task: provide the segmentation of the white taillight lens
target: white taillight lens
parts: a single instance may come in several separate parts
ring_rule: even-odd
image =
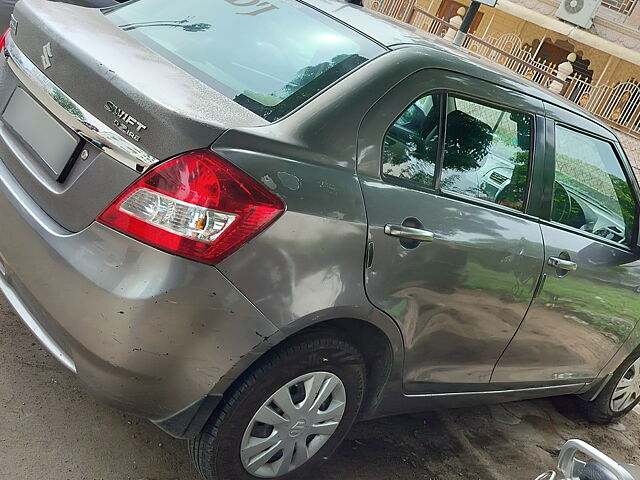
[[[235,220],[236,215],[221,212],[180,201],[166,195],[147,189],[143,188],[133,192],[129,197],[125,199],[120,208],[122,211],[174,234],[208,243],[215,241],[231,224]]]

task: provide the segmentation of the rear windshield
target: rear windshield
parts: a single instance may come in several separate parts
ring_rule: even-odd
[[[135,0],[105,11],[109,19],[143,43],[223,94],[269,121],[274,121],[289,113],[315,94],[367,61],[383,53],[383,48],[359,33],[320,12],[295,0]]]

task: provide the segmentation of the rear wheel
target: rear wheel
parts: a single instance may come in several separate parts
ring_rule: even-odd
[[[200,435],[189,444],[194,462],[204,478],[208,480],[271,478],[287,479],[308,476],[315,466],[333,452],[347,433],[358,414],[364,393],[365,371],[363,358],[354,346],[342,339],[325,333],[315,333],[301,337],[281,347],[249,372],[225,397],[222,404],[210,419]]]
[[[622,417],[632,410],[640,401],[640,351],[637,351],[628,358],[614,373],[605,387],[595,399],[589,402],[581,401],[582,409],[587,419],[595,423],[602,424],[611,423]]]

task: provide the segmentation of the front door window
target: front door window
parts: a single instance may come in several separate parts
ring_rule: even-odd
[[[556,131],[556,167],[553,198],[552,221],[602,237],[620,244],[629,245],[634,223],[636,204],[631,188],[612,147],[608,142],[559,126]]]

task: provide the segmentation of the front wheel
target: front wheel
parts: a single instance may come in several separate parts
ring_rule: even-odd
[[[614,373],[605,387],[595,399],[589,402],[580,400],[582,409],[587,419],[594,423],[603,424],[614,422],[628,413],[640,402],[640,349],[630,356]]]
[[[308,476],[315,465],[330,455],[344,438],[358,414],[364,393],[365,375],[364,361],[356,348],[341,338],[325,333],[312,333],[280,347],[257,365],[228,393],[199,436],[190,443],[191,456],[205,480],[272,478],[287,479]]]

